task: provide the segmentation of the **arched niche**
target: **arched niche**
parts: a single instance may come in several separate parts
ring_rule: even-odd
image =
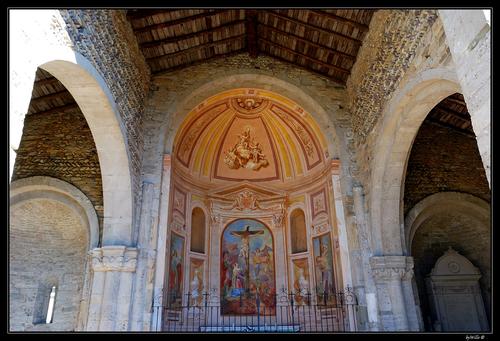
[[[291,250],[292,254],[304,252],[307,252],[307,236],[305,216],[304,212],[301,208],[296,208],[291,212],[290,217],[290,230]]]
[[[190,249],[191,251],[203,254],[205,253],[206,227],[206,220],[204,211],[198,207],[194,207],[192,211],[191,218],[191,234]]]

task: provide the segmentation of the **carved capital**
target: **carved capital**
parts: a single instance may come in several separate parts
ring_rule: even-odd
[[[125,246],[104,246],[104,247],[91,250],[90,253],[92,260],[92,270],[96,272],[102,271],[135,272],[136,268],[138,250],[135,248],[129,248]]]
[[[331,171],[333,175],[339,175],[340,173],[340,160],[336,159],[332,159],[334,160],[331,160]]]
[[[413,258],[404,256],[384,256],[380,257],[370,257],[370,264],[372,271],[373,276],[376,282],[400,281],[404,281],[412,279],[413,274]]]
[[[273,223],[273,227],[276,228],[281,228],[283,225],[284,220],[284,216],[285,216],[283,212],[282,213],[278,213],[273,215],[272,217]]]

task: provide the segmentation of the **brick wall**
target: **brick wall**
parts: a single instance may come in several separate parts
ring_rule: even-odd
[[[87,229],[82,225],[80,217],[76,215],[72,209],[56,201],[39,199],[23,202],[10,211],[10,252],[9,256],[10,284],[9,296],[10,300],[10,331],[30,330],[49,331],[69,331],[75,328],[80,305],[80,301],[84,278],[84,269],[88,239]],[[56,299],[54,307],[53,323],[33,325],[33,315],[40,287],[49,283],[49,287],[53,282],[57,283]]]
[[[79,189],[88,197],[95,209],[99,219],[100,233],[102,235],[103,205],[102,180],[98,157],[94,141],[89,127],[81,111],[77,108],[64,113],[46,113],[27,115],[24,122],[23,134],[17,156],[12,181],[32,176],[48,176],[60,179],[73,185]]]
[[[409,159],[405,180],[404,203],[404,210],[405,214],[418,202],[428,196],[441,191],[453,191],[471,194],[490,202],[490,190],[475,138],[456,131],[451,128],[444,127],[424,120],[415,139]]]

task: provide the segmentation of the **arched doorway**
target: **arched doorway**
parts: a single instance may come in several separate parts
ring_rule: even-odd
[[[479,271],[479,287],[481,300],[486,310],[485,319],[489,318],[491,301],[491,253],[489,211],[490,190],[471,121],[463,96],[457,92],[444,98],[432,108],[421,125],[414,139],[407,163],[404,185],[405,247],[414,260],[415,288],[417,305],[421,311],[422,321],[426,331],[457,331],[456,323],[447,323],[442,319],[469,320],[464,314],[466,310],[448,307],[448,313],[436,314],[434,309],[435,297],[427,283],[430,277],[437,276],[433,268],[440,257],[451,247],[471,262]],[[474,326],[485,325],[482,321]],[[463,324],[464,330],[471,330]],[[459,291],[458,285],[455,291]]]

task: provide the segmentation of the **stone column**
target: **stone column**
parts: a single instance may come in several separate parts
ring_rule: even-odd
[[[340,160],[332,160],[332,185],[334,200],[335,213],[339,242],[341,267],[344,289],[348,287],[353,287],[353,283],[351,271],[350,250],[348,241],[347,230],[342,199],[342,193],[340,183]],[[355,317],[350,315],[349,320],[350,331],[355,331]],[[353,312],[350,308],[348,313],[352,314]]]
[[[90,295],[90,303],[87,326],[87,330],[92,331],[127,331],[129,323],[129,315],[133,274],[136,270],[137,254],[137,249],[124,246],[105,246],[91,250],[93,276],[92,291]]]
[[[413,274],[413,258],[404,256],[379,256],[370,258],[370,263],[374,280],[377,288],[379,307],[381,319],[381,324],[384,331],[410,331],[410,326],[406,307],[407,303],[404,292],[403,282],[408,282],[411,278]]]
[[[166,248],[168,240],[169,205],[170,197],[171,165],[171,154],[165,154],[163,158],[163,169],[162,173],[158,230],[157,236],[156,257],[156,262],[154,277],[154,285],[152,301],[153,307],[151,318],[151,331],[161,331],[162,311],[160,308],[163,304],[163,296],[166,261]]]
[[[157,225],[158,207],[153,207],[154,203],[158,204],[159,200],[154,200],[154,184],[150,183],[144,182],[143,187],[139,236],[137,243],[137,247],[139,251],[137,265],[137,270],[135,278],[134,293],[134,298],[132,312],[131,330],[138,331],[145,331],[149,330],[150,326],[152,306],[152,299],[154,270],[154,266],[156,258],[157,230]]]
[[[447,43],[450,49],[458,78],[471,119],[473,128],[477,138],[478,147],[489,183],[491,183],[490,178],[491,139],[490,134],[491,126],[490,122],[491,112],[491,27],[482,9],[474,9],[472,10],[439,10],[439,16],[442,21]]]
[[[365,287],[365,292],[368,320],[368,327],[370,331],[378,331],[379,329],[378,309],[377,296],[377,290],[371,273],[370,258],[372,251],[369,235],[366,224],[363,189],[360,185],[353,187],[353,192],[354,208],[356,220],[356,226],[358,231],[358,235],[360,250],[361,265],[363,269],[363,275]]]

